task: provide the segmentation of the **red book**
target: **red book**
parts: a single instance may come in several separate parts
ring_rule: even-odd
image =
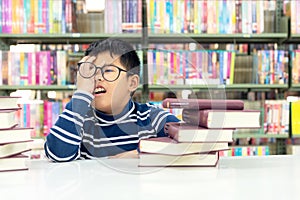
[[[185,123],[182,123],[170,122],[165,124],[164,130],[170,137],[179,142],[232,142],[233,134],[234,129],[209,129],[205,127],[202,127]]]
[[[208,109],[204,110],[184,110],[182,114],[183,120],[187,123],[202,126],[208,128],[223,128],[221,129],[228,128],[260,128],[260,111],[256,110],[213,110]]]
[[[163,100],[162,105],[165,108],[184,108],[197,110],[208,109],[212,109],[231,110],[243,110],[244,108],[244,102],[241,100],[235,100],[215,99],[183,99],[171,98],[167,98]]]

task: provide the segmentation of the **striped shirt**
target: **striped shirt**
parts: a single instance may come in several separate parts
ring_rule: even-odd
[[[90,94],[82,91],[76,91],[71,100],[66,106],[65,110],[60,114],[58,119],[51,129],[46,139],[45,148],[46,156],[52,160],[58,162],[71,161],[77,159],[95,158],[115,155],[123,152],[138,149],[139,140],[152,137],[162,137],[166,136],[163,126],[167,122],[175,122],[179,121],[174,115],[162,109],[148,103],[142,104],[130,100],[127,105],[121,113],[117,115],[107,115],[91,107],[91,103],[94,97]]]

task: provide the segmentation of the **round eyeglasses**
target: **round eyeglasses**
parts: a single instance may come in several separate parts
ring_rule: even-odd
[[[101,67],[96,66],[94,63],[88,62],[80,62],[76,65],[78,65],[78,70],[80,75],[84,78],[89,78],[93,77],[96,73],[98,69],[101,71],[101,74],[104,80],[105,79],[107,81],[112,82],[118,79],[120,75],[121,72],[129,72],[119,67],[112,64],[105,65]]]

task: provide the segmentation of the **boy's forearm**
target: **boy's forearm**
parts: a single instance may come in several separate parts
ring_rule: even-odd
[[[84,121],[84,119],[90,107],[93,96],[87,92],[81,91],[76,91],[73,96],[70,102],[66,106],[65,110],[60,114],[58,119],[51,129],[46,139],[45,148],[45,152],[48,158],[54,161],[58,162],[62,162],[69,161],[77,159],[80,155],[80,146],[82,138],[81,131]]]

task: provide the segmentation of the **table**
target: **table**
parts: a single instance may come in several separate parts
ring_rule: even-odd
[[[28,162],[29,170],[25,171],[7,172],[0,173],[0,199],[73,199],[104,199],[102,200],[115,199],[129,200],[138,199],[151,199],[155,200],[162,199],[181,199],[185,200],[192,199],[256,199],[273,199],[282,199],[287,200],[300,199],[300,157],[289,155],[278,155],[272,156],[232,157],[221,157],[217,167],[173,167],[161,168],[137,167],[138,159],[110,159],[88,160],[75,161],[66,163],[53,163],[47,160],[31,160]]]

